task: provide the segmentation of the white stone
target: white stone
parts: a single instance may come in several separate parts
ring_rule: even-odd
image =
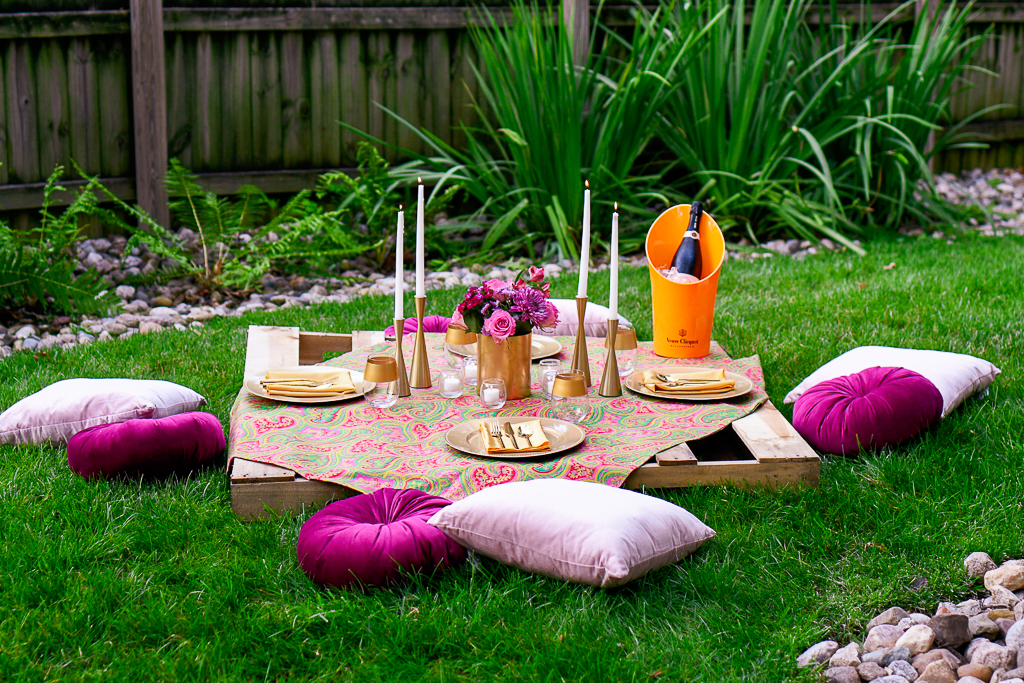
[[[846,646],[837,650],[832,656],[829,661],[829,667],[850,666],[855,667],[861,663],[860,656],[860,646],[855,642],[851,642]]]
[[[994,670],[1002,668],[1007,669],[1012,668],[1016,661],[1016,651],[1012,651],[1006,647],[998,645],[994,643],[989,642],[987,643],[982,643],[975,648],[971,655],[970,659],[971,663],[984,665]]]
[[[1011,608],[1020,602],[1020,598],[1015,595],[1014,592],[1001,585],[996,585],[991,588],[990,591],[993,602],[1006,605]]]
[[[823,664],[831,658],[839,648],[838,642],[826,640],[813,645],[803,652],[797,659],[797,666],[804,667]]]
[[[1017,561],[1010,561],[997,568],[989,571],[984,576],[985,587],[990,590],[997,585],[1003,586],[1009,590],[1013,591],[1024,588],[1024,563]]]
[[[16,339],[26,339],[30,337],[35,336],[37,333],[36,329],[31,325],[27,325],[18,329],[12,336]]]
[[[1020,653],[1024,650],[1024,620],[1018,620],[1008,629],[1005,639],[1007,648]]]

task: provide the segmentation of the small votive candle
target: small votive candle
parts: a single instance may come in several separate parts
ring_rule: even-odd
[[[491,404],[497,402],[499,399],[499,392],[497,388],[488,388],[483,390],[482,395],[484,403]]]
[[[474,357],[468,357],[464,359],[463,366],[463,376],[466,387],[476,387],[478,379],[478,360]]]
[[[456,398],[462,395],[463,391],[463,382],[461,376],[461,368],[447,368],[441,370],[440,391],[440,395],[445,398]]]

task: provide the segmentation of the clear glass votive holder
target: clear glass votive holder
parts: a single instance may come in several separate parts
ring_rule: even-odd
[[[394,358],[383,356],[375,356],[367,359],[364,371],[364,381],[372,385],[363,395],[364,399],[371,406],[382,409],[390,407],[397,402],[397,365]]]
[[[442,368],[440,378],[438,384],[440,391],[440,395],[445,398],[456,398],[462,395],[464,389],[461,362],[458,367],[446,368]]]
[[[547,400],[551,400],[551,391],[556,375],[560,372],[561,362],[556,359],[545,359],[540,361],[539,366],[539,382],[543,397]]]
[[[505,405],[507,396],[505,382],[499,378],[490,378],[482,381],[480,387],[480,393],[481,403],[484,408],[490,410],[497,410],[501,408]]]
[[[616,339],[616,360],[620,377],[625,378],[632,374],[636,368],[637,349],[638,344],[635,330],[629,325],[620,321],[617,332]]]
[[[585,375],[582,370],[569,370],[557,374],[552,389],[550,415],[554,418],[577,424],[584,422],[590,416],[590,405],[586,402],[587,390],[585,379]]]
[[[467,389],[476,389],[478,382],[479,365],[477,358],[472,356],[463,358],[462,365],[463,382]]]

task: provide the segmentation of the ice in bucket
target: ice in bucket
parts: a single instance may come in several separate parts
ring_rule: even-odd
[[[654,352],[659,356],[677,358],[695,358],[709,355],[718,280],[725,253],[724,239],[718,225],[708,213],[704,213],[699,228],[702,267],[701,278],[694,282],[678,282],[671,271],[671,262],[681,242],[690,217],[690,205],[679,205],[670,208],[657,218],[649,231],[646,242],[646,251],[652,288]]]

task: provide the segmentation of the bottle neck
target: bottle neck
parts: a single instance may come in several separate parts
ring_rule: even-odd
[[[689,230],[684,233],[684,239],[690,238],[691,239],[695,239],[699,240],[699,233],[693,230]]]

